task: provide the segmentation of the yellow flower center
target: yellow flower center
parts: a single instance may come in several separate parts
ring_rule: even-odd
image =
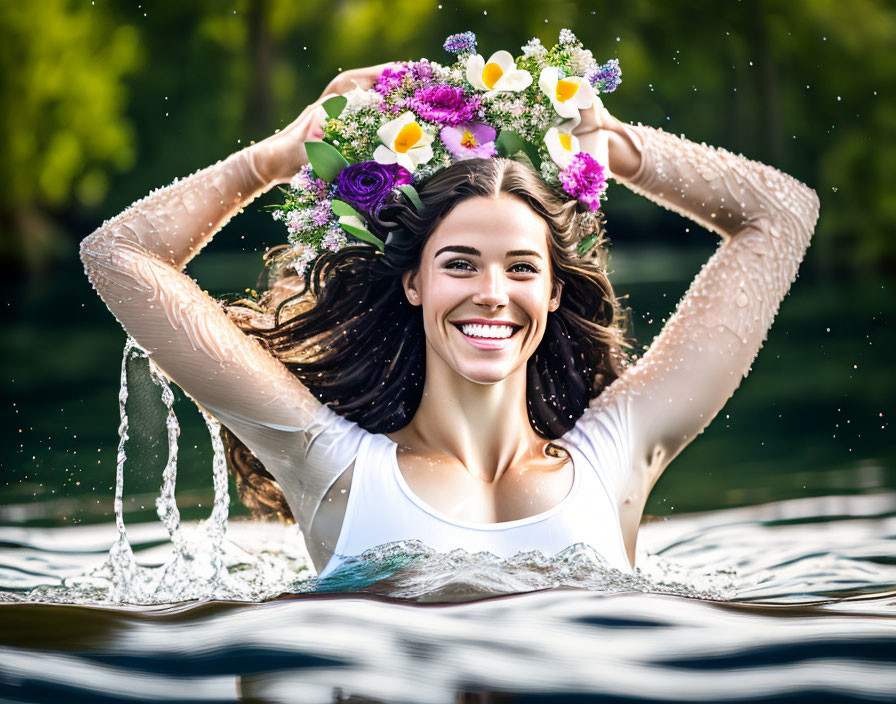
[[[460,142],[461,146],[468,148],[472,148],[478,146],[474,135],[470,131],[465,131],[462,137]]]
[[[572,136],[567,134],[559,134],[558,136],[562,148],[568,151],[572,151]]]
[[[394,144],[394,151],[401,153],[405,153],[411,148],[415,146],[422,136],[422,129],[416,121],[403,126],[397,135]]]
[[[488,89],[492,89],[497,82],[503,75],[503,71],[497,63],[492,62],[485,65],[482,74],[483,83]]]
[[[580,87],[579,83],[565,79],[562,79],[558,81],[556,88],[556,97],[559,102],[565,102],[571,98],[576,94]]]

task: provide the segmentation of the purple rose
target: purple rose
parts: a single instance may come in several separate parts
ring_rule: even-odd
[[[440,138],[452,155],[455,161],[477,158],[490,158],[497,153],[494,141],[496,137],[496,130],[487,124],[476,122],[458,126],[445,126],[440,132]]]
[[[444,85],[437,85],[418,89],[409,103],[409,107],[424,119],[444,125],[456,125],[470,121],[481,111],[481,99],[476,94],[469,99],[461,88]]]
[[[559,173],[559,177],[562,187],[567,193],[585,203],[592,212],[600,209],[600,199],[607,187],[607,182],[604,167],[586,152],[579,152],[574,156],[570,165]]]
[[[372,213],[392,189],[399,185],[412,183],[412,174],[399,164],[381,164],[375,161],[365,161],[343,168],[338,174],[336,182],[336,197],[365,212]]]

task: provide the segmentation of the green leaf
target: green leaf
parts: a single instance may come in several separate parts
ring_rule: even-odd
[[[332,182],[341,170],[349,165],[341,153],[332,146],[324,142],[306,142],[305,146],[309,161],[316,175],[325,182]]]
[[[334,96],[323,102],[322,106],[330,118],[338,118],[344,109],[348,102],[346,96]]]
[[[400,186],[400,190],[410,199],[419,213],[424,212],[424,206],[415,188],[409,184],[404,184]]]
[[[517,132],[509,130],[502,130],[495,142],[498,154],[503,157],[509,157],[523,149],[523,141]]]
[[[598,239],[598,235],[596,233],[592,233],[592,234],[583,239],[579,244],[578,249],[578,255],[581,259],[594,245]]]
[[[353,216],[357,217],[363,221],[365,219],[363,215],[350,205],[342,200],[334,199],[331,202],[332,211],[338,216]]]
[[[384,251],[384,245],[381,240],[367,230],[343,223],[340,223],[340,226],[349,233],[359,239],[372,244],[376,246],[380,251]]]
[[[521,153],[527,157],[526,162],[530,164],[535,171],[540,171],[541,163],[537,147],[533,144],[523,139],[517,132],[510,130],[502,130],[495,142],[499,155],[505,157],[512,158]]]

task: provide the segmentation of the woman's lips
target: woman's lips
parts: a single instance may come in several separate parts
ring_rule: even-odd
[[[473,337],[465,334],[461,328],[460,324],[452,324],[463,337],[468,342],[473,346],[482,349],[502,349],[506,347],[510,341],[521,328],[515,328],[509,337],[503,338],[495,338]]]

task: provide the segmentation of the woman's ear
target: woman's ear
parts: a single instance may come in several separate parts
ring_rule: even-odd
[[[552,293],[549,302],[548,311],[553,312],[559,308],[562,293],[563,283],[560,279],[555,279],[552,289]]]
[[[406,297],[412,305],[421,305],[420,295],[416,285],[416,271],[408,270],[402,276],[402,282]]]

